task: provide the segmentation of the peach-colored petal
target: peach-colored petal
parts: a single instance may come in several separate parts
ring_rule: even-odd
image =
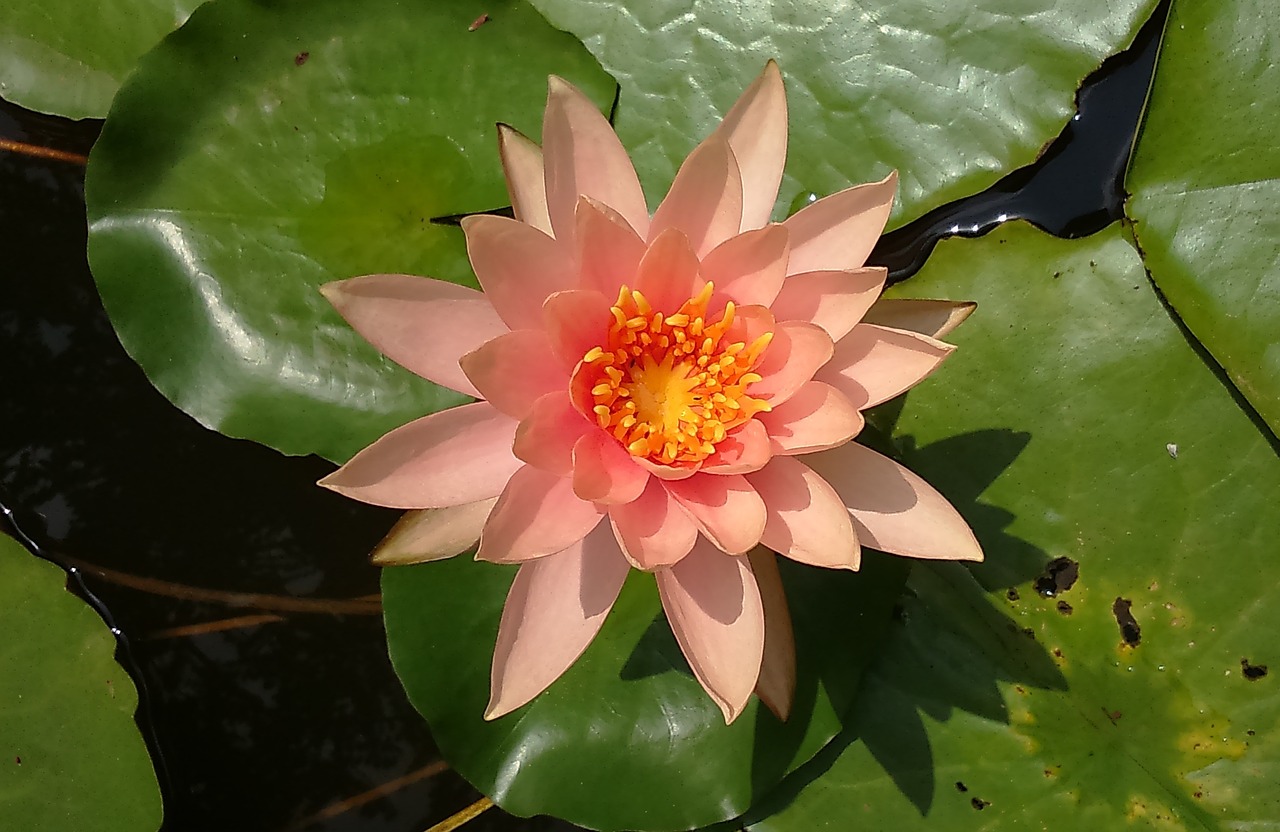
[[[944,338],[968,318],[976,308],[977,303],[942,300],[914,299],[892,299],[882,298],[875,303],[866,314],[864,322],[897,329],[912,331],[938,339]]]
[[[769,412],[761,413],[756,417],[767,431],[772,443],[773,452],[782,455],[806,454],[835,447],[853,439],[862,429],[865,423],[862,415],[845,396],[829,385],[821,382],[811,381],[802,386],[795,395]]]
[[[579,289],[559,292],[546,299],[542,309],[545,329],[553,350],[565,368],[571,372],[590,349],[603,343],[609,323],[613,320],[609,312],[612,302],[598,291]]]
[[[643,192],[629,157],[607,120],[587,97],[563,79],[552,75],[549,81],[549,93],[543,123],[544,174],[549,212],[556,239],[571,243],[575,233],[575,210],[580,196],[585,195],[601,202],[615,210],[643,237],[648,234],[649,216]]]
[[[647,458],[636,457],[635,462],[655,477],[664,481],[678,481],[690,478],[699,472],[702,462],[675,467],[653,462]]]
[[[763,501],[743,475],[720,475],[700,474],[685,480],[664,482],[665,486],[678,503],[687,511],[702,533],[724,552],[734,555],[745,553],[759,542],[765,523],[765,507]]]
[[[726,340],[730,342],[741,342],[751,345],[758,337],[773,332],[776,339],[777,323],[771,311],[762,305],[744,305],[735,307],[734,319],[726,335]],[[772,343],[764,355],[766,362],[770,351],[774,350]],[[753,388],[752,395],[756,395]]]
[[[567,389],[567,373],[553,353],[546,334],[538,330],[520,330],[501,335],[462,357],[460,364],[468,379],[495,408],[516,419],[523,419],[538,398],[547,393]]]
[[[699,261],[686,237],[679,229],[669,228],[658,236],[652,243],[639,264],[634,288],[643,294],[655,310],[672,315],[701,288],[699,284]]]
[[[904,392],[928,376],[956,348],[922,334],[868,324],[859,324],[837,344],[831,361],[815,375],[815,379],[829,384],[844,393],[855,407],[861,410],[886,401]]]
[[[851,269],[862,267],[882,232],[891,210],[897,186],[897,175],[895,171],[880,182],[856,186],[826,197],[804,208],[784,222],[791,233],[791,253],[789,273],[798,274],[811,271]]]
[[[320,485],[362,502],[401,509],[449,507],[496,497],[521,464],[512,453],[512,442],[517,422],[485,402],[476,402],[425,416],[393,430],[370,445],[336,471],[319,481]]]
[[[819,271],[793,275],[787,278],[771,307],[778,321],[798,320],[810,322],[823,328],[837,342],[852,330],[872,306],[881,293],[888,271],[880,266],[842,271]]]
[[[634,459],[619,443],[603,431],[593,430],[583,435],[575,445],[573,452],[573,489],[579,498],[610,506],[629,503],[637,499],[644,490],[650,478],[649,473],[635,464]]]
[[[373,565],[383,567],[415,564],[449,558],[471,548],[477,543],[484,525],[496,501],[497,497],[449,507],[407,511],[371,553],[370,560]]]
[[[592,503],[581,500],[574,493],[570,479],[557,476],[527,464],[513,475],[496,503],[482,532],[476,559],[499,563],[517,563],[559,552],[586,536],[599,522],[605,512]]]
[[[695,676],[723,713],[726,723],[731,723],[744,709],[759,677],[763,653],[764,625],[761,597],[747,557],[727,556],[703,540],[699,540],[688,555],[672,567],[657,571],[656,577],[662,605],[677,641]]]
[[[532,226],[549,235],[552,231],[547,205],[543,166],[543,153],[536,143],[508,125],[498,123],[499,152],[515,219]]]
[[[761,597],[765,629],[763,654],[761,668],[755,691],[760,699],[780,721],[786,721],[793,705],[796,682],[796,661],[794,635],[787,601],[775,553],[763,547],[757,547],[747,554]]]
[[[535,401],[528,414],[516,429],[513,445],[513,453],[518,459],[559,476],[569,477],[573,471],[572,448],[582,435],[597,428],[577,411],[562,392],[557,391],[543,396]]]
[[[762,74],[752,83],[726,115],[717,131],[727,140],[739,163],[743,184],[742,231],[760,227],[768,222],[776,199],[784,168],[787,145],[787,108],[782,78],[777,64],[771,59]]]
[[[467,395],[480,396],[457,364],[461,356],[509,330],[482,293],[469,288],[433,279],[405,275],[377,274],[328,283],[321,287],[322,293],[355,330],[383,354],[420,376]]]
[[[609,515],[618,543],[627,559],[638,569],[649,571],[673,565],[689,553],[698,537],[697,527],[684,510],[679,507],[659,480],[651,478],[639,498],[629,503],[611,507]]]
[[[764,424],[759,421],[758,417],[743,424],[731,432],[717,445],[714,453],[705,459],[701,470],[706,473],[720,475],[745,473],[758,470],[766,465],[773,455],[773,450],[768,432]]]
[[[889,553],[918,558],[982,561],[984,554],[966,522],[945,498],[914,473],[890,459],[856,443],[848,443],[838,448],[805,457],[805,461],[834,488],[852,516],[857,536],[863,544]]]
[[[629,570],[608,528],[602,525],[595,532],[561,552],[522,564],[507,596],[500,623],[491,672],[491,695],[484,719],[496,719],[525,704],[548,687],[576,661],[596,635],[617,598]]]
[[[713,282],[718,292],[733,300],[736,304],[770,306],[778,295],[786,274],[789,254],[788,233],[784,226],[773,224],[732,237],[711,251],[702,259],[701,272],[703,279]]]
[[[796,561],[820,567],[858,569],[860,564],[860,546],[846,507],[832,486],[806,465],[794,458],[778,457],[762,470],[746,476],[765,502],[767,521],[761,541],[765,546]]]
[[[822,368],[832,357],[835,347],[826,331],[816,325],[798,321],[790,321],[776,325],[774,337],[757,369],[762,379],[749,388],[750,395],[767,399],[773,407],[779,405],[792,396]]]
[[[646,244],[617,212],[603,204],[584,196],[580,198],[576,211],[576,231],[579,272],[579,288],[598,290],[611,300],[617,298],[620,287],[624,284],[634,286],[636,273],[640,261],[647,249]]]
[[[687,238],[695,254],[701,257],[739,231],[742,213],[742,182],[737,163],[727,143],[713,134],[687,157],[678,172],[667,195],[654,214],[648,236],[650,243],[668,229],[679,229]]]
[[[542,303],[553,293],[573,287],[576,282],[572,272],[572,262],[562,245],[534,227],[505,217],[490,215],[472,215],[462,220],[470,262],[487,297],[505,323],[513,330],[542,328]]]

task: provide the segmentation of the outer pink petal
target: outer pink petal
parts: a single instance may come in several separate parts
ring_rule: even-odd
[[[828,383],[846,395],[854,406],[861,410],[886,401],[904,392],[928,376],[956,348],[925,335],[868,324],[859,324],[837,344],[832,360],[816,374],[815,379]]]
[[[508,594],[500,622],[491,675],[491,698],[484,717],[493,720],[529,702],[565,672],[579,657],[594,638],[615,601],[630,569],[607,528],[602,526],[583,540],[556,554],[523,564]]]
[[[713,282],[717,291],[741,305],[760,305],[768,307],[773,303],[783,285],[789,256],[788,233],[784,226],[773,224],[732,237],[707,254],[702,260],[701,272],[703,279]]]
[[[609,513],[614,532],[625,556],[636,568],[649,571],[670,566],[678,562],[691,550],[698,536],[697,527],[657,479],[650,479],[640,497],[633,502],[612,507]]]
[[[877,300],[883,288],[887,272],[882,266],[842,271],[819,271],[793,275],[787,278],[771,308],[778,321],[798,320],[811,322],[823,328],[837,342],[852,330]]]
[[[765,504],[743,475],[721,475],[700,474],[685,480],[665,482],[665,486],[678,503],[686,510],[704,535],[722,551],[734,555],[745,553],[759,542],[765,525]]]
[[[778,457],[762,470],[746,477],[764,500],[767,510],[767,521],[761,541],[767,547],[796,561],[820,567],[858,569],[860,564],[860,546],[847,510],[836,491],[820,476],[800,461],[786,457]]]
[[[581,197],[576,209],[576,233],[580,288],[600,291],[611,300],[616,299],[623,283],[634,287],[638,266],[648,247],[623,217],[611,208],[587,197]]]
[[[513,329],[536,329],[542,326],[542,304],[551,294],[576,286],[572,261],[562,245],[534,227],[505,217],[489,215],[473,215],[463,219],[462,226],[465,233],[469,259],[486,296],[507,325]]]
[[[894,554],[928,559],[983,560],[982,551],[969,526],[947,500],[918,476],[894,461],[856,443],[850,443],[835,449],[804,458],[836,491],[852,516],[857,535],[863,544]]]
[[[329,283],[321,287],[322,293],[353,328],[382,353],[411,371],[438,384],[468,395],[480,396],[458,365],[459,357],[508,330],[483,293],[443,281],[405,275],[377,274]]]
[[[497,498],[443,508],[407,511],[371,553],[370,560],[373,565],[385,567],[421,563],[448,558],[474,547]]]
[[[750,395],[767,399],[772,406],[778,406],[797,392],[832,357],[835,347],[826,331],[815,325],[797,321],[778,324],[774,331],[774,337],[756,371],[763,377],[748,389]]]
[[[572,472],[572,449],[580,437],[589,431],[599,430],[574,408],[563,392],[553,392],[540,397],[533,405],[529,413],[516,429],[513,445],[513,453],[518,459],[559,476],[568,477]]]
[[[557,239],[571,243],[575,232],[575,210],[579,197],[584,195],[600,201],[617,211],[642,237],[647,235],[649,218],[644,196],[634,169],[621,143],[606,119],[588,98],[563,79],[553,76],[549,80],[549,94],[543,122],[543,145],[546,192],[551,221]]]
[[[775,553],[763,547],[757,547],[747,554],[761,597],[765,629],[763,655],[760,675],[756,685],[756,694],[780,721],[786,721],[792,708],[796,683],[796,661],[794,637],[789,609]]]
[[[499,151],[515,218],[549,235],[552,231],[547,205],[543,166],[543,154],[537,144],[508,125],[499,123],[498,127]]]
[[[403,509],[448,507],[496,497],[521,464],[512,453],[512,442],[517,423],[486,402],[476,402],[425,416],[389,432],[318,484],[354,499],[371,504]]]
[[[784,222],[791,233],[791,255],[789,273],[796,274],[812,271],[850,269],[863,266],[883,230],[889,216],[897,186],[896,171],[880,182],[853,187],[824,198],[804,208]]]
[[[572,371],[583,358],[585,354],[595,346],[603,344],[608,326],[613,320],[610,313],[611,301],[598,291],[577,289],[557,293],[546,299],[542,309],[543,323],[554,352],[567,370]]]
[[[739,231],[742,213],[742,183],[736,159],[725,140],[713,134],[690,154],[680,168],[666,197],[654,214],[648,237],[651,242],[668,229],[679,229],[687,238],[694,252],[701,257]]]
[[[938,339],[944,338],[968,318],[976,308],[977,303],[942,300],[910,299],[882,299],[872,305],[863,322],[898,329],[912,331]]]
[[[580,499],[574,494],[571,481],[526,464],[514,474],[494,507],[482,532],[476,559],[499,563],[517,563],[559,552],[586,536],[599,522],[605,512],[593,504]]]
[[[805,454],[837,447],[854,438],[864,427],[864,418],[846,397],[828,384],[814,381],[804,384],[795,395],[771,411],[759,414],[756,418],[766,428],[776,454],[785,455]]]
[[[766,465],[772,457],[774,453],[766,426],[757,418],[745,423],[730,433],[716,447],[716,451],[705,460],[701,470],[708,474],[722,475],[729,474],[740,474],[758,470]]]
[[[738,160],[743,182],[743,205],[742,230],[761,227],[768,222],[776,199],[784,168],[787,144],[787,110],[784,87],[778,65],[770,59],[762,75],[747,89],[725,117],[717,132],[725,137]]]
[[[679,229],[669,228],[658,236],[652,243],[639,264],[634,288],[641,292],[655,310],[672,315],[701,288],[699,278],[699,261],[688,240]]]
[[[728,557],[701,539],[686,557],[669,569],[659,570],[656,575],[662,605],[677,640],[696,677],[721,710],[727,723],[731,723],[744,709],[759,677],[765,636],[762,603],[758,588],[747,557]]]
[[[604,431],[592,430],[583,435],[575,445],[573,453],[573,490],[579,498],[610,506],[629,503],[637,499],[644,490],[650,478],[649,473],[635,464],[634,458]]]
[[[559,390],[567,392],[568,374],[554,355],[545,333],[537,330],[518,330],[498,337],[462,357],[459,364],[476,388],[497,409],[516,419],[523,419],[540,396]]]

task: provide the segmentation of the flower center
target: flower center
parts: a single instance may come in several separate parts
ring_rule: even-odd
[[[714,287],[709,281],[698,295],[685,302],[676,313],[667,315],[655,310],[641,293],[622,286],[603,345],[592,348],[583,358],[584,368],[591,368],[593,411],[600,427],[620,441],[632,455],[664,464],[695,463],[711,455],[729,431],[771,407],[764,401],[747,395],[745,391],[762,377],[753,371],[773,337],[770,331],[750,342],[727,340],[736,315],[733,302],[728,302],[718,320],[708,320],[707,310]]]

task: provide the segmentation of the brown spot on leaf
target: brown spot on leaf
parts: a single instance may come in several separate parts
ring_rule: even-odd
[[[1018,601],[1020,597],[1018,592],[1016,588],[1009,588],[1006,593],[1006,597],[1011,601]]]
[[[484,13],[475,19],[468,27],[468,32],[474,32],[491,19],[488,13]]]
[[[991,804],[990,802],[977,797],[973,797],[970,802],[974,809],[981,811]]]
[[[1255,681],[1259,680],[1267,675],[1268,669],[1266,665],[1257,665],[1251,664],[1247,658],[1242,658],[1241,663],[1242,673],[1247,680],[1251,681]]]
[[[955,781],[955,787],[959,792],[963,793],[968,791],[967,786],[961,781]]]
[[[308,51],[303,51],[296,54],[294,61],[295,65],[299,67],[303,65],[309,60],[310,54]]]
[[[1131,647],[1137,646],[1141,640],[1141,629],[1131,611],[1132,602],[1128,599],[1117,597],[1113,604],[1112,612],[1119,626],[1124,643]]]
[[[1058,600],[1056,607],[1058,612],[1065,616],[1070,616],[1074,611],[1073,607],[1070,604],[1063,600]]]
[[[1051,597],[1069,590],[1076,582],[1079,576],[1079,563],[1067,557],[1059,557],[1052,560],[1047,564],[1044,573],[1035,580],[1035,590],[1044,597]]]

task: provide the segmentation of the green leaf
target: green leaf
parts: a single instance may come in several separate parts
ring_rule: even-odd
[[[100,0],[92,3],[79,0],[8,0],[0,6],[0,97],[27,108],[75,119],[105,117],[117,89],[141,56],[182,23],[201,0]]]
[[[538,136],[548,74],[557,73],[579,85],[603,106],[613,98],[614,84],[574,39],[552,29],[525,3],[310,0],[217,0],[198,10],[186,25],[146,57],[119,95],[89,164],[86,187],[90,223],[89,258],[100,292],[121,341],[164,395],[208,427],[296,454],[314,452],[339,461],[400,423],[464,401],[382,358],[333,311],[316,289],[323,282],[367,273],[399,272],[473,283],[460,229],[431,223],[431,218],[507,205],[493,124],[500,120]],[[469,31],[482,12],[489,21]]]
[[[976,241],[944,241],[921,273],[901,286],[903,295],[975,298],[980,308],[951,338],[960,346],[944,370],[909,394],[896,429],[906,462],[945,492],[974,494],[979,509],[969,514],[988,555],[982,566],[919,567],[908,582],[913,594],[854,706],[855,729],[761,811],[782,810],[750,827],[756,832],[842,831],[868,823],[878,829],[1245,829],[1280,822],[1280,740],[1276,632],[1280,632],[1280,569],[1275,542],[1280,536],[1280,461],[1270,444],[1187,343],[1149,285],[1138,258],[1116,226],[1082,242],[1060,241],[1018,224]],[[1078,563],[1078,581],[1059,570],[1057,582],[1045,565],[1059,556]],[[1125,603],[1140,632],[1125,633]]]
[[[0,650],[0,813],[6,828],[28,832],[140,832],[159,828],[162,817],[161,796],[148,753],[133,718],[138,699],[132,682],[114,659],[115,641],[95,612],[65,589],[66,575],[59,567],[33,557],[12,539],[0,534],[0,630],[5,634]]]
[[[822,195],[899,169],[902,181],[895,218],[906,221],[949,201],[983,190],[1013,168],[1030,163],[1067,122],[1074,109],[1073,95],[1081,80],[1105,58],[1131,42],[1156,0],[1121,0],[1117,2],[1018,0],[976,10],[972,0],[841,0],[743,0],[731,3],[708,0],[532,0],[552,23],[578,36],[622,86],[616,125],[625,145],[631,148],[651,202],[661,196],[683,158],[711,130],[770,57],[779,60],[787,85],[791,127],[788,172],[779,203],[783,208],[812,192]]]
[[[1275,346],[1280,326],[1280,218],[1280,145],[1274,139],[1280,128],[1280,24],[1269,1],[1257,0],[1223,4],[1201,0],[1176,0],[1173,7],[1157,69],[1149,107],[1126,184],[1133,195],[1128,207],[1148,270],[1180,317],[1220,364],[1274,431],[1280,431],[1280,351]]]
[[[490,662],[503,601],[516,570],[459,557],[448,561],[384,570],[383,594],[388,643],[393,663],[415,707],[427,718],[439,747],[455,769],[508,811],[518,815],[549,814],[595,829],[685,830],[734,817],[835,736],[865,666],[873,655],[906,572],[902,562],[872,553],[860,573],[834,572],[780,562],[796,629],[798,674],[796,702],[788,722],[780,723],[755,699],[733,725],[725,726],[720,712],[692,676],[662,615],[652,575],[633,571],[598,637],[569,671],[529,705],[491,723],[481,719],[489,693]]]

